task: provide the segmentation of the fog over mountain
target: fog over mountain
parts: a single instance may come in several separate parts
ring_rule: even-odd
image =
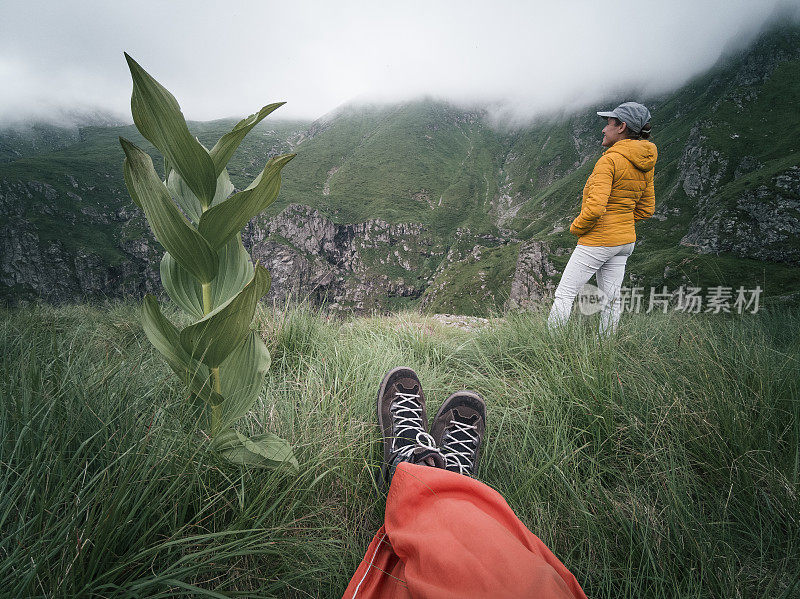
[[[767,22],[799,18],[800,0],[708,0],[642,1],[634,3],[575,0],[563,2],[481,2],[427,2],[381,3],[348,1],[333,3],[301,1],[290,4],[248,1],[194,3],[189,1],[116,3],[87,0],[54,3],[43,0],[6,0],[0,7],[0,123],[33,118],[69,122],[69,113],[103,111],[129,118],[130,79],[122,54],[126,50],[176,95],[189,119],[203,120],[248,114],[270,101],[286,100],[279,117],[313,119],[347,102],[391,102],[426,95],[464,105],[489,105],[507,118],[523,120],[541,113],[573,108],[636,91],[649,95],[673,89],[714,64],[725,53],[747,45]]]

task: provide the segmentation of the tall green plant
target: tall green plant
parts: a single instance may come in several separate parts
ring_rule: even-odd
[[[290,153],[270,159],[261,173],[246,189],[236,194],[225,166],[249,130],[284,103],[270,104],[241,121],[208,151],[189,131],[176,99],[126,53],[133,82],[131,106],[135,126],[165,157],[165,181],[159,177],[149,156],[128,140],[119,137],[125,154],[124,179],[134,203],[142,209],[156,238],[166,250],[160,265],[161,279],[168,296],[195,321],[180,330],[162,314],[158,301],[151,294],[145,297],[142,312],[143,328],[148,338],[189,390],[191,412],[196,422],[212,439],[212,446],[235,463],[272,467],[285,462],[296,468],[297,463],[287,442],[270,433],[248,438],[230,426],[251,409],[259,394],[271,360],[267,348],[256,332],[249,330],[258,301],[270,287],[270,273],[258,263],[254,265],[241,240],[240,229],[275,200],[279,191],[281,170],[295,155]]]

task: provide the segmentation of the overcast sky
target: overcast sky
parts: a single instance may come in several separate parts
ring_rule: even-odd
[[[636,0],[624,2],[591,0],[505,1],[299,1],[285,2],[230,0],[222,1],[0,0],[0,121],[56,112],[60,109],[100,107],[129,118],[131,82],[122,51],[126,51],[176,96],[187,118],[201,120],[248,115],[271,101],[288,101],[274,116],[314,119],[349,101],[393,101],[428,95],[462,103],[502,102],[523,118],[567,106],[580,106],[634,87],[650,94],[669,90],[710,67],[730,45],[746,44],[777,11],[798,16],[799,0]]]

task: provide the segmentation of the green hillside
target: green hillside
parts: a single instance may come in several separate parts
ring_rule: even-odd
[[[318,208],[339,222],[356,222],[378,217],[390,222],[422,222],[442,234],[452,233],[458,226],[469,226],[481,231],[493,228],[486,209],[495,189],[487,175],[497,168],[498,137],[480,118],[448,105],[429,101],[419,101],[390,107],[348,107],[321,126],[322,130],[297,148],[298,156],[286,172],[280,200],[273,207],[273,214],[290,202],[307,204]]]

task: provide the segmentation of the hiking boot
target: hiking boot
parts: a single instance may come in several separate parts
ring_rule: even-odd
[[[427,429],[427,416],[423,391],[418,377],[411,368],[399,367],[388,372],[384,377],[377,396],[377,414],[383,442],[383,462],[381,472],[381,483],[384,488],[389,485],[397,465],[402,462],[408,462],[442,468],[446,465],[441,453]]]
[[[458,391],[447,398],[437,413],[431,428],[431,434],[444,455],[446,469],[451,471],[469,476],[473,476],[477,469],[480,453],[480,449],[485,429],[486,408],[483,398],[477,393],[470,391]]]

